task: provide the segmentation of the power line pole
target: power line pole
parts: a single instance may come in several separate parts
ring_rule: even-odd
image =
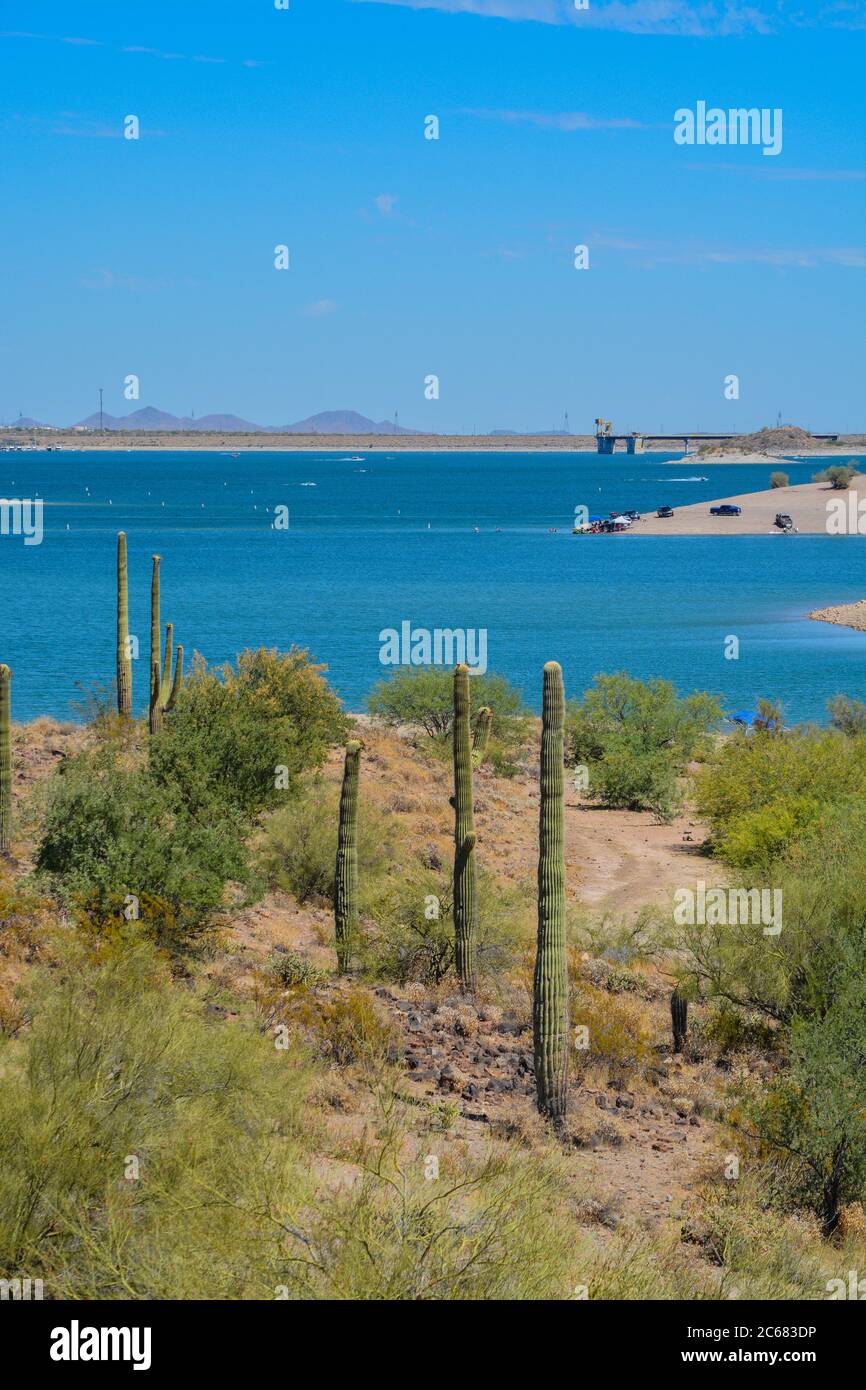
[[[103,388],[99,388],[99,428],[101,434],[103,431]]]

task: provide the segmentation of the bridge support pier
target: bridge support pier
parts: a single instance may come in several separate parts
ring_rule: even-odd
[[[614,453],[615,449],[615,439],[613,436],[597,435],[597,450],[599,454],[609,455]]]

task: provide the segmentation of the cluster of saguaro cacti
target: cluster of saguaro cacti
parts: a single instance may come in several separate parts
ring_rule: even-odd
[[[0,664],[0,853],[5,852],[9,847],[11,836],[12,792],[11,735],[11,670],[6,664]]]
[[[155,554],[152,558],[150,653],[150,679],[149,728],[152,735],[158,733],[162,726],[162,716],[174,707],[183,682],[183,647],[178,645],[175,657],[173,639],[173,623],[166,624],[164,656],[162,667],[160,667],[160,641],[161,631],[160,608],[160,573],[161,557]],[[172,677],[172,664],[174,656],[174,674]]]
[[[335,874],[334,903],[336,947],[339,973],[345,973],[349,968],[353,947],[357,938],[358,917],[358,799],[361,743],[355,739],[346,744],[343,778],[340,801],[338,839]]]
[[[673,1049],[675,1053],[682,1053],[685,1044],[687,1033],[687,1023],[688,1001],[677,986],[672,993],[670,1003],[673,1040]]]
[[[453,884],[453,912],[455,935],[455,962],[461,989],[465,992],[474,992],[476,987],[476,962],[477,876],[476,869],[472,766],[472,752],[470,740],[470,703],[468,666],[460,664],[455,668],[453,687],[454,712],[453,719],[453,750],[455,841]]]
[[[564,1121],[567,1107],[569,1012],[565,927],[564,789],[564,691],[561,667],[552,661],[544,666],[541,755],[538,884],[538,929],[533,998],[534,1058],[538,1109],[558,1125]]]
[[[161,727],[163,714],[174,708],[183,683],[183,646],[177,646],[172,677],[172,662],[174,651],[172,623],[166,626],[164,663],[160,669],[160,556],[154,554],[151,585],[151,615],[149,673],[149,727],[151,733],[157,733]],[[117,707],[121,717],[132,718],[133,705],[132,656],[129,637],[128,570],[126,534],[120,531],[117,538],[117,640],[116,663]]]
[[[474,768],[480,766],[486,752],[492,727],[493,713],[489,707],[485,706],[478,710],[473,738],[472,749],[472,764]]]

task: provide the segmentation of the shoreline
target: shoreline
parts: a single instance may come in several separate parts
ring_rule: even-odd
[[[835,539],[837,535],[829,529],[828,502],[845,499],[846,512],[851,505],[850,498],[866,497],[866,477],[862,478],[863,493],[858,494],[856,483],[860,480],[859,475],[848,490],[835,490],[825,482],[812,482],[748,493],[680,506],[669,519],[647,514],[629,529],[618,534],[625,537],[642,536],[741,536],[770,535],[791,537],[774,525],[776,513],[789,513],[793,522],[795,535],[820,535]],[[735,516],[710,516],[710,508],[725,504],[735,505],[743,510]]]

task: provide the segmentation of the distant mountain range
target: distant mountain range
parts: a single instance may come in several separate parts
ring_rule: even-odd
[[[295,423],[278,426],[263,426],[230,414],[210,414],[197,418],[176,416],[152,407],[143,407],[122,418],[103,413],[102,428],[109,430],[136,431],[187,431],[322,434],[346,434],[407,435],[419,432],[388,421],[376,422],[354,411],[348,410],[322,412]],[[97,412],[76,423],[75,428],[100,429],[100,418]],[[31,427],[35,422],[19,422]]]

